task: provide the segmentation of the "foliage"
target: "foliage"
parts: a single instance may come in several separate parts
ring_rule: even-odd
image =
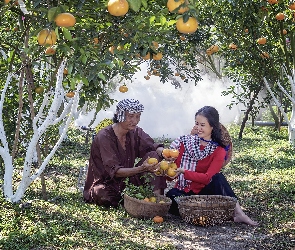
[[[89,156],[90,144],[85,144],[85,135],[78,130],[70,129],[66,140],[45,171],[49,201],[42,200],[40,181],[34,182],[29,188],[20,204],[13,204],[4,200],[3,196],[0,197],[1,212],[0,217],[0,248],[4,250],[13,249],[90,249],[94,248],[107,249],[178,249],[170,235],[180,241],[196,241],[195,234],[192,238],[187,232],[188,224],[173,217],[167,217],[161,225],[156,224],[149,220],[140,220],[129,216],[122,208],[116,209],[99,207],[94,205],[84,203],[80,191],[76,190],[76,185],[80,167],[84,165]],[[294,248],[294,224],[295,220],[294,211],[294,204],[295,196],[294,189],[295,181],[293,177],[295,173],[294,149],[287,141],[287,132],[284,127],[279,134],[269,127],[246,127],[243,141],[237,139],[239,129],[235,124],[227,127],[233,139],[234,151],[233,159],[225,168],[223,172],[231,184],[245,212],[252,218],[259,221],[261,226],[245,233],[252,236],[246,239],[247,249],[269,249],[284,250]],[[250,228],[238,224],[230,223],[223,226],[205,229],[197,228],[199,233],[204,230],[215,235],[228,228],[243,232]],[[218,245],[209,245],[211,249],[217,249],[223,241],[228,239],[228,234],[226,238],[221,238]],[[168,241],[158,240],[170,234]],[[204,243],[209,244],[211,237]],[[235,235],[229,239],[234,239]]]
[[[125,186],[126,184],[124,191],[123,189],[123,193],[124,193],[131,197],[139,199],[145,199],[143,198],[154,196],[153,193],[153,187],[154,186],[150,185],[150,180],[152,177],[151,173],[147,175],[144,175],[140,177],[144,179],[144,183],[146,184],[139,186],[137,186],[132,183],[131,183],[129,178],[127,178],[124,180]]]

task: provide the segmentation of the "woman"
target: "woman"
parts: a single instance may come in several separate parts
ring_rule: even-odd
[[[146,160],[150,157],[155,158],[159,161],[162,160],[161,153],[163,149],[163,144],[155,143],[151,137],[143,131],[143,129],[137,126],[144,108],[142,104],[137,100],[131,99],[124,99],[117,104],[116,113],[113,118],[114,124],[108,126],[100,130],[92,142],[88,169],[83,193],[85,202],[90,203],[94,203],[101,206],[112,206],[117,207],[122,201],[122,192],[125,188],[125,184],[124,180],[128,177],[130,182],[136,186],[145,185],[145,178],[140,178],[148,173],[153,173],[158,168],[158,164],[148,164]],[[154,192],[158,194],[163,194],[166,187],[166,179],[163,177],[157,177],[155,176],[150,184],[154,187]],[[138,158],[142,159],[135,165]]]
[[[190,135],[181,136],[170,144],[170,148],[178,149],[180,153],[178,157],[175,161],[178,167],[176,176],[178,179],[175,187],[168,191],[166,196],[172,199],[172,204],[169,212],[176,215],[179,215],[178,207],[174,198],[179,196],[194,195],[220,195],[234,197],[236,198],[236,196],[222,173],[219,173],[223,165],[226,155],[225,145],[223,143],[221,135],[221,131],[218,111],[214,108],[210,106],[206,106],[197,111],[195,118],[195,125]],[[238,202],[236,204],[234,216],[234,221],[248,224],[254,226],[258,225],[258,223],[249,218],[242,210]]]

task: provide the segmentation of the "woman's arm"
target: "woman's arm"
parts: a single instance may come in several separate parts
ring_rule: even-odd
[[[178,172],[183,172],[184,174],[184,178],[191,181],[201,183],[207,185],[210,181],[213,175],[214,175],[220,171],[222,167],[224,160],[225,155],[226,153],[224,149],[220,147],[218,147],[212,155],[213,159],[209,165],[206,171],[202,172],[198,172],[186,170],[180,169],[182,170],[178,170]],[[198,164],[197,167],[198,169]]]

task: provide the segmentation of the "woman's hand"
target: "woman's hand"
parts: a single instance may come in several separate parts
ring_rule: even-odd
[[[186,169],[181,168],[177,168],[179,169],[176,169],[176,171],[178,174],[179,175],[180,174],[184,174],[185,170]]]

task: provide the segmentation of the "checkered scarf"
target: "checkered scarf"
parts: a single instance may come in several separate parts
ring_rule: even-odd
[[[117,120],[120,122],[124,122],[125,118],[125,112],[127,111],[130,113],[136,113],[143,112],[144,108],[145,107],[141,104],[140,104],[138,100],[130,99],[123,99],[117,104],[116,108]]]
[[[184,152],[182,156],[180,164],[180,168],[182,168],[186,170],[195,171],[198,160],[201,160],[205,158],[214,152],[214,151],[218,146],[217,142],[209,141],[207,144],[204,149],[205,150],[200,150],[200,144],[202,139],[199,136],[195,135],[185,135],[180,137],[179,138],[177,143],[177,141],[173,142],[170,146],[175,147],[178,143],[178,147],[179,146],[181,142],[184,146]],[[185,187],[189,187],[191,183],[190,179],[189,181],[184,179],[184,174],[180,174],[178,177],[178,185],[179,189],[183,190]]]

